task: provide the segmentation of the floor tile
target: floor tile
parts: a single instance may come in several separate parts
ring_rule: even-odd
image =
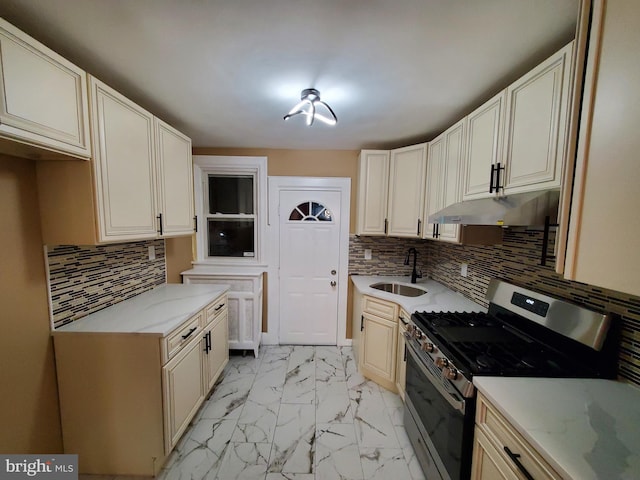
[[[237,479],[248,480],[264,480],[266,474],[270,449],[270,444],[264,443],[235,443],[231,442],[228,447],[221,466],[216,477],[217,480],[233,480]]]
[[[286,404],[282,403],[280,408],[269,464],[269,473],[275,473],[279,472],[286,473],[313,473],[314,463],[315,421],[315,406],[304,404]]]
[[[248,396],[255,377],[255,375],[237,375],[229,377],[225,382],[218,385],[204,406],[201,417],[204,418],[238,418]]]
[[[361,461],[364,477],[369,480],[411,479],[407,464],[402,449],[373,448],[360,448]]]
[[[301,347],[295,346],[290,356],[286,375],[282,398],[282,403],[314,403],[315,397],[315,370],[314,351],[313,347]]]
[[[351,402],[348,393],[346,381],[342,381],[324,382],[316,381],[316,421],[318,424],[323,423],[353,423],[353,416],[351,410]]]
[[[231,441],[242,443],[272,443],[277,421],[280,404],[279,398],[274,403],[265,404],[252,400],[251,396],[246,402],[239,418],[238,419],[236,428]]]
[[[347,480],[360,480],[364,478],[360,459],[360,454],[357,443],[353,424],[318,424],[316,431],[316,480],[332,480],[336,479]]]

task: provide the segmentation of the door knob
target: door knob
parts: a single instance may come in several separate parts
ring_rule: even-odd
[[[330,284],[333,288],[334,287],[337,285],[337,282],[335,281],[331,281]]]
[[[331,270],[331,275],[336,275],[337,271],[336,273],[336,270]]]

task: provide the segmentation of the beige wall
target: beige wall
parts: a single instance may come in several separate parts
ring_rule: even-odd
[[[0,238],[0,383],[0,453],[57,453],[62,451],[62,446],[53,348],[50,333],[46,279],[41,234],[34,162],[0,155],[0,223],[2,227]]]

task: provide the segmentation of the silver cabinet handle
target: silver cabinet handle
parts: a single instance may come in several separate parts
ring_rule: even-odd
[[[331,275],[336,275],[337,271],[335,270],[331,270]]]
[[[335,281],[331,281],[330,284],[333,288],[334,287],[337,285],[337,282]]]

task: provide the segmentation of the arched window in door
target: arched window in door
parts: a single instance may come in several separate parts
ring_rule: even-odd
[[[332,214],[325,206],[319,203],[311,201],[304,202],[295,207],[291,212],[289,218],[290,221],[332,221]]]

